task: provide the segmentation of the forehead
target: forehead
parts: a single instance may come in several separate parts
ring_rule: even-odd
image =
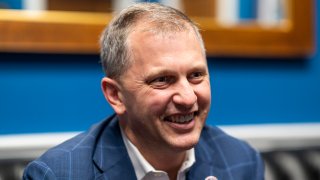
[[[156,36],[161,35],[167,35],[179,33],[184,32],[189,32],[194,31],[191,25],[185,21],[178,19],[174,20],[174,17],[170,20],[166,20],[160,19],[158,20],[146,18],[142,17],[142,18],[131,26],[131,32],[129,35],[133,33],[145,32],[149,32]]]
[[[202,47],[201,42],[197,36],[196,32],[195,31],[191,25],[186,23],[187,22],[180,22],[176,24],[171,22],[170,23],[152,22],[147,21],[143,22],[140,22],[131,27],[130,33],[128,34],[126,43],[128,48],[132,50],[133,49],[137,46],[145,45],[142,43],[151,43],[147,45],[152,45],[157,43],[157,41],[155,42],[150,42],[146,41],[149,39],[156,40],[165,40],[176,39],[183,38],[180,40],[189,39],[190,39],[191,36],[194,41],[192,42],[195,44],[199,44],[202,51]],[[182,36],[185,35],[185,37]]]
[[[159,32],[156,30],[144,28],[140,29],[137,29],[132,32],[128,38],[128,42],[127,43],[128,47],[132,52],[132,54],[138,54],[139,50],[150,51],[154,51],[157,55],[160,51],[162,53],[171,52],[172,50],[181,51],[189,50],[192,51],[197,51],[202,52],[200,43],[197,38],[194,32],[186,30],[182,31]]]
[[[201,63],[206,62],[200,43],[193,31],[184,31],[160,33],[156,33],[153,31],[145,28],[141,28],[133,31],[128,39],[128,47],[131,52],[131,58],[134,64],[139,66],[152,65],[174,64],[185,62],[192,58],[192,63],[196,63],[199,59]]]
[[[165,33],[156,33],[145,28],[137,28],[132,32],[128,38],[127,46],[130,53],[130,65],[123,75],[121,79],[125,81],[136,82],[141,82],[151,77],[166,74],[187,74],[194,70],[207,71],[207,64],[205,56],[203,53],[200,43],[193,31],[184,31]]]

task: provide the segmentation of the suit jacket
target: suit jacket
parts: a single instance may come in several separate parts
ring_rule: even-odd
[[[24,172],[23,179],[77,179],[85,180],[94,179],[117,180],[123,179],[130,180],[136,179],[135,171],[129,157],[121,135],[118,119],[115,114],[87,131],[49,150],[39,158],[29,163]],[[204,126],[199,142],[195,147],[195,153],[196,161],[187,174],[187,179],[198,180],[203,180],[209,176],[214,176],[219,180],[260,180],[264,179],[264,167],[259,154],[244,142],[229,136],[216,127]]]

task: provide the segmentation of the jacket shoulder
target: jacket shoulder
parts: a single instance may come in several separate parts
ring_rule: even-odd
[[[24,172],[24,179],[29,179],[25,177],[31,177],[42,176],[45,172],[49,173],[48,175],[56,176],[58,178],[70,178],[70,177],[82,179],[92,179],[93,173],[89,173],[83,174],[83,172],[88,172],[93,169],[93,162],[92,157],[95,149],[99,140],[101,133],[104,131],[110,120],[110,118],[106,120],[91,127],[88,131],[81,133],[70,139],[52,148],[51,148],[38,158],[30,163],[29,163]],[[80,163],[85,162],[87,163]]]
[[[207,159],[211,159],[212,162],[215,166],[225,170],[228,174],[228,176],[233,176],[233,178],[238,179],[240,177],[247,177],[239,179],[247,179],[245,178],[253,179],[263,179],[264,173],[264,167],[262,159],[259,152],[256,150],[246,142],[237,138],[231,136],[226,133],[218,127],[210,126],[205,126],[202,132],[200,142],[199,140],[199,145],[203,152],[207,153]]]
[[[241,159],[241,157],[248,158],[253,154],[255,155],[257,152],[254,148],[244,141],[229,135],[219,128],[218,127],[210,126],[205,126],[202,132],[201,136],[201,140],[202,145],[216,152],[219,151],[223,150],[223,153],[227,155],[233,159]]]

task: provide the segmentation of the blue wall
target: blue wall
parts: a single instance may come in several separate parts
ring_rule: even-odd
[[[7,133],[20,133],[33,132],[56,131],[77,131],[85,129],[91,124],[100,120],[106,116],[106,114],[111,114],[111,110],[105,101],[100,89],[100,81],[103,74],[99,64],[99,57],[94,55],[65,55],[43,54],[1,54],[0,67],[0,134]]]
[[[22,9],[23,4],[22,0],[0,0],[0,8],[13,9]]]
[[[103,76],[98,55],[72,55],[0,53],[0,134],[40,132],[48,132],[79,131],[87,129],[90,125],[101,120],[113,112],[105,101],[100,89],[100,80]],[[209,124],[249,124],[274,123],[320,122],[320,49],[318,46],[316,52],[312,57],[289,59],[281,59],[208,58],[210,71],[212,78],[212,106],[208,120]],[[319,34],[319,13],[317,19],[317,34]],[[319,2],[316,7],[319,9]],[[319,42],[319,35],[316,40]]]

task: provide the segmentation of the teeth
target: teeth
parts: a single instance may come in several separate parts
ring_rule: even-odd
[[[175,123],[184,123],[190,121],[194,118],[194,114],[192,113],[193,114],[183,115],[178,115],[172,116],[168,119],[171,119],[169,120]]]

